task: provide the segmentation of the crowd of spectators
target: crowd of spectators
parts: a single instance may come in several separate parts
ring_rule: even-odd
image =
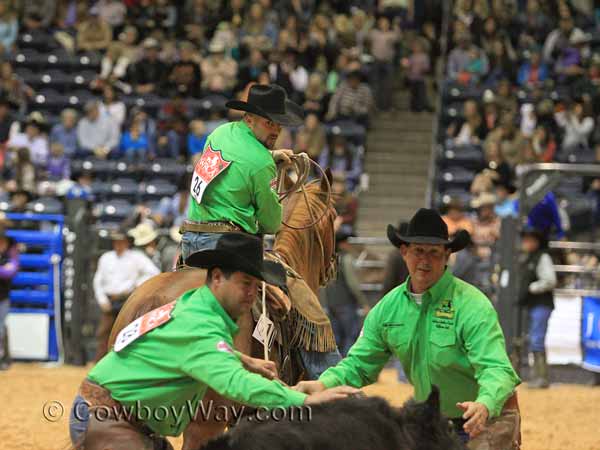
[[[245,1],[201,0],[174,1],[164,0],[0,0],[0,169],[4,178],[0,186],[0,208],[21,211],[37,196],[94,195],[98,172],[81,170],[80,160],[123,161],[131,165],[166,160],[190,166],[202,151],[207,135],[219,124],[239,117],[222,107],[227,99],[244,97],[252,83],[276,83],[284,87],[292,99],[303,105],[306,115],[304,126],[283,132],[277,146],[307,153],[316,161],[333,169],[341,199],[338,208],[350,230],[356,217],[356,194],[363,169],[365,133],[372,124],[374,112],[394,109],[391,93],[395,74],[404,69],[412,93],[411,110],[431,110],[425,87],[425,77],[430,74],[438,51],[437,28],[424,12],[431,2],[377,0],[352,1],[276,0]],[[146,210],[147,205],[136,204],[135,211]]]
[[[600,54],[596,2],[519,0],[490,1],[484,0],[458,0],[453,3],[452,18],[450,22],[445,79],[443,83],[439,138],[441,148],[438,179],[439,205],[447,210],[446,220],[452,230],[459,226],[472,232],[475,247],[473,253],[485,259],[489,252],[483,248],[494,244],[500,236],[499,220],[504,217],[517,215],[518,165],[539,162],[563,162],[600,163],[600,136],[595,131],[600,112]],[[570,182],[566,180],[544,198],[529,215],[529,225],[542,230],[549,238],[563,238],[570,227],[569,207],[584,198],[597,198],[598,181],[577,179]],[[488,276],[489,263],[478,276]],[[579,257],[570,254],[572,264],[578,262]]]

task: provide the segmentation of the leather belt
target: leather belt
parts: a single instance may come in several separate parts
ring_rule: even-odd
[[[82,383],[80,387],[79,394],[87,403],[91,414],[95,409],[102,408],[107,412],[102,416],[108,419],[118,421],[124,419],[142,433],[148,436],[157,434],[144,423],[136,419],[136,414],[132,412],[132,408],[124,409],[120,402],[113,399],[109,390],[94,382],[86,378]]]
[[[197,222],[193,221],[185,220],[182,224],[179,231],[181,235],[185,232],[208,233],[216,233],[239,232],[244,232],[244,230],[233,222],[227,221],[201,222]]]

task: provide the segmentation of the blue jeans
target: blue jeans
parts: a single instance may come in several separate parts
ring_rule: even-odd
[[[331,323],[341,355],[345,356],[358,337],[360,330],[360,320],[356,311],[356,305],[350,304],[341,304],[329,308]]]
[[[89,409],[88,405],[80,395],[77,395],[72,406],[69,417],[69,431],[72,444],[75,446],[83,442],[84,436],[87,431],[89,420]]]
[[[307,373],[307,380],[315,380],[319,378],[322,373],[330,367],[335,366],[342,358],[338,350],[330,352],[325,352],[307,351],[303,349],[300,349],[301,358]]]
[[[197,233],[188,231],[183,234],[181,243],[182,257],[184,261],[192,254],[201,250],[208,249],[214,249],[218,240],[223,235],[219,233]]]
[[[545,352],[545,340],[549,318],[553,310],[547,306],[539,305],[529,308],[529,350],[532,352]]]

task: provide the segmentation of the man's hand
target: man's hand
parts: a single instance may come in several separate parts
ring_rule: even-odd
[[[260,375],[270,380],[277,378],[278,376],[276,364],[274,362],[256,358],[255,358],[242,354],[240,359],[245,369],[249,371]]]
[[[291,388],[303,393],[311,395],[314,394],[325,391],[326,389],[323,383],[317,380],[313,381],[302,381]]]
[[[278,164],[283,163],[284,165],[291,164],[292,160],[292,156],[294,155],[294,151],[289,149],[280,149],[276,150],[273,150],[272,153],[273,158],[276,164]]]
[[[470,438],[474,438],[483,431],[489,415],[488,409],[484,404],[476,402],[464,402],[460,403],[456,403],[457,407],[464,411],[462,418],[467,420],[463,427],[464,431],[469,434]]]
[[[348,386],[339,386],[310,395],[306,398],[304,404],[306,405],[310,405],[332,401],[342,399],[352,395],[361,395],[361,390]]]

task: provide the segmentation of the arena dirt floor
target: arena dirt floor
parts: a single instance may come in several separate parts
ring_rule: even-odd
[[[0,449],[21,450],[63,450],[68,448],[68,411],[78,386],[88,369],[79,367],[50,367],[39,364],[14,364],[7,372],[0,372],[0,397],[4,410],[0,417]],[[544,391],[532,391],[519,387],[519,395],[523,418],[523,450],[600,450],[600,389],[577,385],[553,385],[551,389]],[[368,394],[383,396],[396,405],[400,405],[413,394],[410,386],[396,382],[396,372],[390,369],[383,372],[378,383],[365,389]],[[43,405],[47,405],[46,415],[56,415],[56,421],[50,422],[44,418]],[[60,416],[60,403],[64,408],[64,415]],[[176,448],[180,440],[174,440]]]

